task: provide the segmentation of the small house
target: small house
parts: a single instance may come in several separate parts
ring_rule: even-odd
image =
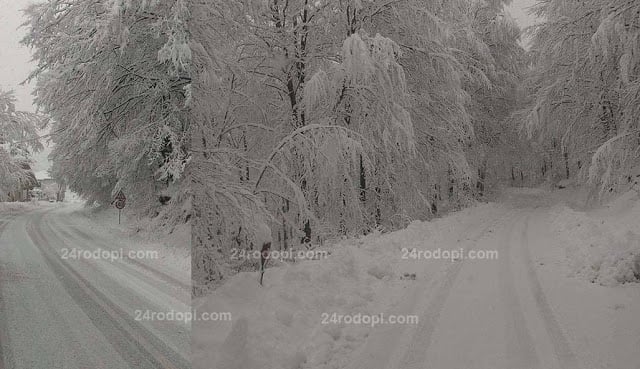
[[[58,202],[64,201],[66,190],[66,186],[58,183],[49,175],[48,171],[40,171],[35,173],[38,184],[39,191],[38,192],[40,199],[49,200],[54,200]]]

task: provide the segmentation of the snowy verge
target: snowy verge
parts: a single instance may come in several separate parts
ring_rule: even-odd
[[[74,224],[83,228],[91,229],[91,232],[96,233],[104,238],[123,241],[126,249],[158,251],[159,258],[152,261],[185,277],[190,280],[191,260],[191,228],[189,223],[177,226],[169,232],[162,232],[151,221],[128,216],[126,212],[122,211],[120,224],[118,224],[118,211],[112,208],[103,209],[99,208],[84,207],[81,203],[68,204],[65,209],[73,219]]]
[[[414,285],[427,283],[444,267],[451,265],[451,261],[406,260],[402,256],[406,249],[428,250],[457,248],[465,234],[460,231],[482,226],[505,213],[505,208],[496,204],[482,204],[430,222],[413,222],[406,229],[386,234],[375,233],[360,238],[341,241],[328,247],[331,254],[324,258],[281,264],[266,270],[264,287],[260,287],[257,272],[243,272],[236,275],[210,294],[194,300],[194,308],[198,313],[217,314],[231,314],[232,320],[200,321],[193,325],[192,347],[194,368],[211,368],[222,369],[239,368],[248,369],[343,368],[351,354],[363,344],[372,329],[371,325],[322,324],[327,317],[334,313],[346,316],[394,314],[396,305]]]
[[[26,211],[38,209],[55,206],[56,205],[47,202],[41,201],[31,201],[29,202],[0,202],[0,214],[15,214],[22,213]]]
[[[553,210],[553,229],[564,241],[569,274],[590,282],[606,286],[613,286],[633,282],[640,282],[640,199],[637,192],[629,191],[602,208],[585,211],[576,210],[566,205],[556,205]]]

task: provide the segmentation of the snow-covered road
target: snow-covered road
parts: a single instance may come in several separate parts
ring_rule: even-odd
[[[503,215],[469,238],[473,241],[465,247],[477,249],[498,249],[500,257],[497,261],[475,260],[460,261],[447,267],[435,281],[422,292],[425,305],[415,305],[411,311],[419,313],[420,323],[415,326],[392,326],[391,330],[397,329],[396,340],[389,340],[388,331],[373,332],[363,347],[352,359],[349,368],[388,369],[446,368],[485,369],[491,368],[524,369],[640,368],[640,321],[636,318],[640,310],[640,289],[634,285],[605,290],[570,279],[562,272],[563,248],[550,230],[550,208],[538,198],[520,194],[517,203],[511,202]]]
[[[540,191],[515,189],[497,203],[483,205],[431,222],[413,224],[406,230],[344,243],[333,248],[340,255],[322,262],[301,263],[268,270],[268,283],[264,289],[255,286],[255,276],[240,274],[209,296],[196,302],[201,308],[233,312],[236,323],[219,322],[194,326],[194,367],[204,369],[217,355],[220,368],[407,369],[640,369],[640,286],[636,283],[605,286],[578,278],[569,266],[574,260],[558,223],[571,223],[569,204],[559,204],[555,195]],[[497,250],[499,257],[494,259],[434,260],[399,260],[400,247],[457,250]],[[341,323],[321,325],[320,314],[334,310],[344,315],[377,314],[420,317],[417,324],[386,324],[370,327]],[[583,228],[619,219],[610,217],[601,219],[580,215]],[[239,365],[222,352],[233,348],[231,344],[245,348],[235,353],[247,356]],[[631,227],[640,224],[637,217],[626,215]],[[592,250],[599,240],[593,237],[585,247]],[[625,211],[617,207],[610,212],[619,216]],[[400,278],[407,273],[415,275],[414,280]],[[608,246],[612,255],[616,248]]]
[[[396,326],[397,330],[405,327],[405,340],[392,341],[386,340],[380,346],[370,339],[368,345],[354,362],[353,368],[407,369],[420,368],[547,368],[579,368],[576,358],[545,297],[536,273],[529,249],[529,245],[535,213],[525,210],[507,212],[507,217],[482,229],[470,246],[479,249],[498,248],[501,257],[497,262],[479,261],[459,261],[448,267],[429,289],[424,291],[427,303],[423,306],[416,306],[414,312],[419,312],[420,322],[416,327]]]
[[[152,252],[138,255],[148,257],[134,260],[126,253],[131,241],[114,234],[109,235],[91,228],[91,222],[65,207],[49,206],[43,208],[9,214],[0,214],[0,369],[109,368],[190,368],[190,323],[174,320],[164,313],[190,312],[189,270],[181,273],[160,266],[149,256],[157,256]],[[119,253],[121,249],[125,250],[122,259]]]

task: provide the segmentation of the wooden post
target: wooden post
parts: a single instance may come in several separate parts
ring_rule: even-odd
[[[271,242],[268,242],[262,245],[261,254],[261,258],[260,273],[261,271],[260,280],[260,284],[262,287],[263,283],[263,279],[265,268],[266,262],[268,261],[270,248],[271,246]]]

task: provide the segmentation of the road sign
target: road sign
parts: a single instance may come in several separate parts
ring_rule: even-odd
[[[126,197],[122,190],[119,190],[115,197],[115,200],[120,200],[124,202],[126,202]]]
[[[123,190],[119,190],[115,197],[114,202],[115,207],[118,209],[123,209],[126,205],[126,197],[122,191]]]
[[[118,217],[118,222],[120,225],[121,221],[121,211],[126,205],[126,197],[122,191],[123,190],[119,190],[115,197],[114,202],[114,206],[119,210]]]

